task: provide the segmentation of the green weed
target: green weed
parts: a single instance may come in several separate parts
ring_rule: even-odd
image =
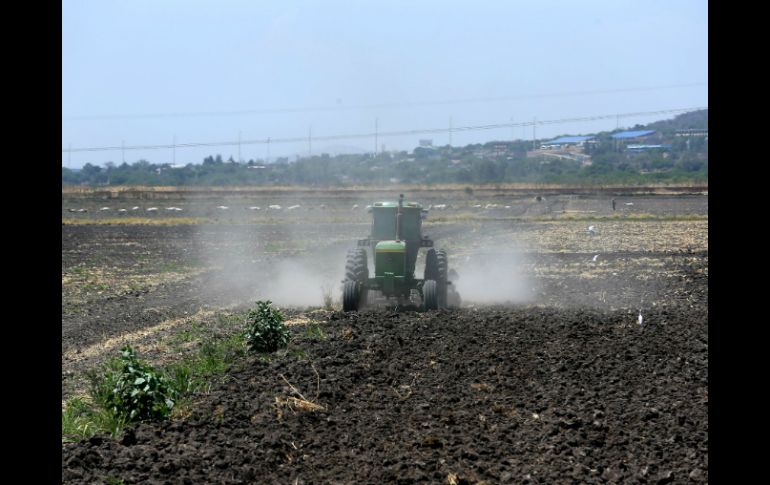
[[[127,422],[154,419],[162,419],[166,418],[175,405],[177,392],[172,383],[161,373],[148,364],[139,360],[134,351],[129,345],[121,349],[121,354],[117,363],[113,362],[111,366],[118,366],[118,369],[109,369],[103,374],[92,379],[91,393],[94,401],[120,421]]]
[[[247,344],[250,350],[257,352],[273,352],[281,348],[286,347],[291,339],[291,333],[284,323],[284,318],[280,310],[271,307],[272,301],[257,301],[257,308],[251,310],[247,315],[245,336]]]

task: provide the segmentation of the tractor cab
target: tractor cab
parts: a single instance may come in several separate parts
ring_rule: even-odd
[[[396,277],[409,279],[414,278],[414,271],[419,248],[424,247],[433,247],[433,242],[426,236],[422,236],[422,222],[425,212],[419,203],[403,201],[403,193],[397,202],[377,202],[370,208],[373,217],[370,235],[367,239],[359,240],[358,245],[371,247],[374,253],[375,267],[375,276],[384,277],[384,272],[392,273]],[[388,268],[387,272],[381,268]]]
[[[399,236],[398,219],[399,203],[395,202],[378,202],[373,205],[371,210],[373,217],[370,238],[372,240],[406,240],[417,241],[421,240],[422,208],[420,204],[413,202],[403,202],[401,209],[401,231]]]

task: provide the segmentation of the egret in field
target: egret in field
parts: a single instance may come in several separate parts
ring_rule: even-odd
[[[596,262],[598,258],[599,255],[597,254],[593,256],[592,262]]]

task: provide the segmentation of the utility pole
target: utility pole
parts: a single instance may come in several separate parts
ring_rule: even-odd
[[[375,134],[374,153],[375,157],[377,156],[378,136],[378,118],[375,118]]]
[[[535,150],[537,149],[536,142],[536,125],[537,121],[535,116],[533,119],[533,150]]]
[[[270,153],[270,142],[271,140],[269,136],[267,139],[267,151],[266,162],[269,163]]]
[[[511,120],[512,135],[511,142],[515,141],[515,132],[514,119],[512,116],[510,120]]]
[[[450,116],[449,121],[449,145],[451,148],[452,144],[452,135],[453,123],[452,116]]]
[[[240,163],[242,162],[241,153],[241,131],[239,131],[238,134],[238,163]]]
[[[175,160],[176,160],[175,156],[176,142],[176,137],[174,134],[173,139],[173,144],[172,142],[173,148],[173,162],[174,166],[176,164]]]
[[[121,143],[122,157],[122,163],[126,164],[125,163],[125,150],[124,141],[123,139]]]
[[[312,125],[309,126],[308,142],[309,152],[309,156],[312,156]]]

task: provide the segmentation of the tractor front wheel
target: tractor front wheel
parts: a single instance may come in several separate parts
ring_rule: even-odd
[[[422,292],[423,290],[423,299],[425,310],[435,310],[439,308],[439,302],[437,284],[436,280],[426,280],[423,285]]]

